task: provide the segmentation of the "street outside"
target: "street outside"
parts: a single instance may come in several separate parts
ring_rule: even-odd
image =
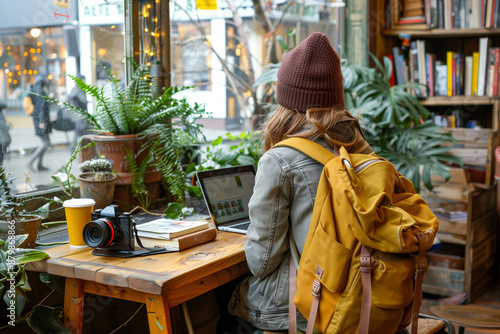
[[[40,138],[34,135],[33,121],[31,117],[26,115],[21,111],[14,111],[4,110],[4,112],[7,123],[10,127],[9,131],[12,141],[9,147],[4,161],[4,165],[8,173],[12,175],[15,179],[14,183],[18,191],[21,192],[44,189],[50,186],[56,186],[51,177],[66,165],[72,153],[70,149],[74,134],[73,132],[65,132],[53,130],[50,136],[51,146],[44,155],[43,165],[49,169],[47,171],[29,170],[28,165],[34,151],[41,143]],[[220,136],[224,136],[227,131],[222,128],[219,124],[214,126],[212,121],[210,127],[205,126],[203,131],[208,142]],[[72,174],[78,175],[78,168],[79,160],[75,160],[72,167]]]

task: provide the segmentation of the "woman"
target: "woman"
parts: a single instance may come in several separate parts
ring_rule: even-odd
[[[248,206],[251,222],[247,235],[248,239],[245,249],[248,265],[253,275],[243,280],[234,291],[228,307],[230,313],[243,319],[257,328],[267,330],[284,330],[288,328],[289,253],[288,233],[292,233],[300,254],[304,246],[314,205],[316,192],[323,165],[296,150],[286,147],[272,147],[283,140],[292,137],[302,137],[316,141],[333,152],[335,145],[344,146],[351,153],[373,153],[364,137],[357,120],[345,110],[340,59],[325,34],[315,32],[286,55],[278,72],[277,93],[278,109],[264,126],[265,153],[259,162],[253,195]],[[306,329],[305,319],[298,312],[298,329]]]
[[[11,137],[9,133],[9,127],[7,124],[3,111],[4,110],[6,106],[5,105],[0,103],[0,166],[2,166],[6,152],[11,142]]]
[[[43,165],[43,158],[45,153],[50,146],[50,134],[52,130],[51,126],[49,110],[49,105],[47,101],[41,97],[34,95],[31,96],[34,106],[34,110],[32,114],[35,130],[35,134],[40,138],[41,142],[39,146],[35,151],[27,166],[30,170],[35,171],[34,164],[36,164],[36,170],[41,171],[46,171],[49,169]],[[35,77],[35,81],[33,87],[32,92],[44,96],[48,96],[48,91],[45,76],[46,75],[40,74]]]

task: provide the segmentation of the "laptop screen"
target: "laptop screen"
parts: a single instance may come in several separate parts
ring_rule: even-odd
[[[253,191],[255,180],[255,171],[253,165],[240,166],[201,171],[196,174],[209,211],[215,223],[220,224],[237,221],[243,219],[248,219],[248,204]]]

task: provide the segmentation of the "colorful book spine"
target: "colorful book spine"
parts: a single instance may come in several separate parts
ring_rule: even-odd
[[[500,62],[500,48],[494,48],[495,59],[493,77],[493,82],[492,97],[494,97],[498,96],[498,82],[499,78]]]
[[[396,84],[395,73],[395,66],[394,59],[393,55],[387,55],[387,57],[390,61],[392,65],[392,67],[391,74],[389,78],[389,82],[391,87],[395,85]]]
[[[455,53],[456,52],[450,51],[449,50],[446,54],[447,58],[446,63],[448,71],[447,76],[447,96],[453,96],[453,57]]]
[[[477,96],[478,82],[479,56],[479,52],[473,52],[473,61],[472,68],[471,87],[471,95],[473,96]]]
[[[478,81],[477,96],[485,96],[486,76],[487,61],[488,51],[488,37],[484,37],[479,39],[479,54],[478,77]]]
[[[465,76],[464,91],[464,95],[467,96],[471,96],[472,90],[472,71],[473,57],[471,56],[466,56],[465,59]]]

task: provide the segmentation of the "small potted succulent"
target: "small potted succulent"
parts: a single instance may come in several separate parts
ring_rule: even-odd
[[[19,248],[34,248],[36,244],[36,239],[41,222],[42,216],[30,214],[21,214],[19,211],[19,207],[23,204],[21,201],[17,201],[15,194],[15,190],[12,184],[14,180],[7,173],[4,167],[0,167],[0,239],[7,239],[10,230],[14,230],[14,235],[21,235],[26,234],[28,235],[19,246]],[[14,229],[10,228],[14,225]]]
[[[79,166],[79,170],[83,173],[79,175],[80,189],[80,194],[81,198],[90,198],[94,199],[96,203],[95,206],[96,209],[102,209],[111,204],[113,200],[114,195],[116,174],[112,173],[113,166],[112,161],[105,159],[93,159],[82,162]]]

